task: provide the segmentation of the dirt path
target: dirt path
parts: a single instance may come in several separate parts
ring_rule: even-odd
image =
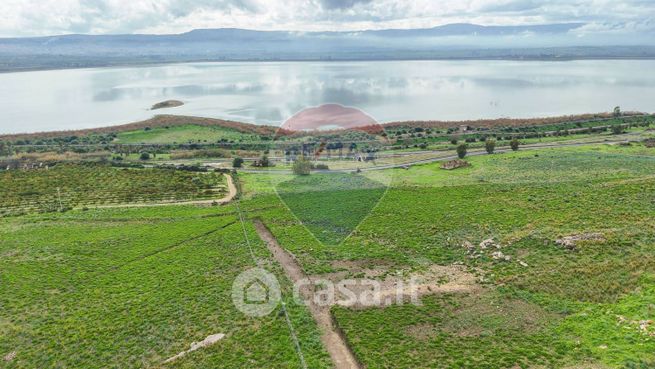
[[[101,209],[106,208],[131,208],[150,207],[176,205],[207,205],[215,203],[220,204],[226,204],[233,200],[237,194],[237,190],[233,180],[232,176],[228,174],[224,174],[226,177],[228,190],[228,194],[222,198],[217,199],[186,201],[168,201],[148,203],[135,203],[104,205],[93,206],[91,207]],[[80,206],[75,208],[78,209],[84,208]]]
[[[321,332],[321,339],[331,358],[336,369],[359,369],[360,366],[350,349],[342,337],[337,331],[333,325],[329,307],[319,306],[314,303],[308,291],[301,291],[312,316],[316,322]],[[285,251],[278,243],[276,239],[260,220],[254,220],[254,225],[261,239],[264,241],[276,260],[283,268],[287,275],[294,283],[307,278],[307,276],[299,265],[290,254]]]

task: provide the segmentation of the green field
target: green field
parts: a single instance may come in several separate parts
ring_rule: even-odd
[[[224,175],[217,173],[199,173],[162,169],[144,169],[112,167],[106,164],[90,163],[74,164],[57,164],[52,167],[43,166],[37,169],[0,171],[0,215],[13,215],[34,212],[48,212],[79,207],[108,206],[117,206],[121,205],[211,199],[220,199],[226,191]]]
[[[426,294],[418,306],[410,304],[371,308],[331,307],[332,315],[362,367],[371,368],[650,368],[655,362],[655,166],[655,150],[636,143],[627,146],[596,144],[469,157],[470,167],[449,171],[439,169],[439,163],[360,173],[330,173],[301,176],[273,172],[239,174],[244,231],[235,204],[218,207],[169,206],[132,209],[94,209],[45,214],[23,206],[28,215],[0,218],[0,355],[15,351],[16,358],[2,365],[13,368],[54,367],[102,368],[161,367],[164,360],[211,334],[226,333],[225,339],[163,367],[302,368],[290,331],[281,309],[264,318],[247,318],[234,307],[230,298],[232,280],[242,271],[254,266],[243,231],[251,242],[257,263],[274,272],[282,282],[287,309],[308,368],[330,368],[332,363],[319,338],[320,333],[307,309],[291,301],[291,285],[254,230],[252,220],[261,219],[307,274],[345,272],[355,277],[374,267],[391,276],[424,271],[431,266],[461,265],[465,274],[474,276],[475,286],[458,292]],[[71,206],[109,202],[105,197],[119,193],[118,202],[202,198],[205,187],[223,186],[222,177],[197,179],[200,173],[71,165],[42,170],[0,172],[5,199],[33,196],[50,205],[53,201],[51,188],[59,187],[72,194]],[[90,190],[98,182],[107,186],[105,193]],[[495,246],[484,248],[478,245],[489,238]],[[566,245],[566,236],[579,241]]]
[[[199,143],[216,143],[222,140],[241,142],[241,141],[258,140],[258,136],[250,134],[246,134],[233,129],[217,126],[180,125],[166,128],[159,127],[145,130],[122,132],[117,135],[115,142],[123,144],[176,144]]]
[[[177,368],[222,367],[246,368],[259,367],[298,368],[300,364],[285,318],[279,311],[260,319],[246,317],[233,306],[230,296],[232,282],[239,272],[255,266],[233,207],[210,208],[163,207],[143,209],[117,209],[0,219],[0,329],[0,353],[17,352],[16,360],[2,364],[4,368],[70,367],[79,368],[173,367]],[[327,368],[327,355],[322,348],[314,325],[304,309],[289,300],[287,307],[305,359],[312,368]],[[161,365],[163,361],[209,335],[223,332],[227,336],[218,344],[178,360],[169,365]],[[256,258],[265,260],[270,257],[249,224],[245,224]],[[271,267],[288,293],[288,284],[277,268]]]
[[[642,146],[592,146],[575,148],[524,151],[471,158],[472,167],[447,172],[432,164],[394,171],[392,187],[358,228],[341,244],[323,242],[314,224],[328,222],[324,229],[340,224],[343,207],[356,207],[357,197],[341,206],[323,206],[308,222],[306,213],[296,219],[283,204],[259,212],[283,245],[297,257],[308,273],[332,272],[336,261],[353,260],[369,266],[390,265],[397,269],[419,269],[426,264],[464,263],[484,279],[482,293],[425,296],[422,308],[409,305],[366,310],[335,309],[334,313],[360,361],[369,368],[456,367],[460,368],[501,367],[567,367],[584,364],[619,368],[640,360],[655,360],[655,326],[643,333],[636,322],[652,320],[655,316],[655,290],[651,287],[655,276],[655,176],[655,152]],[[463,244],[468,241],[474,245],[493,237],[502,247],[502,252],[512,258],[511,262],[494,261],[489,250],[472,259]],[[562,247],[554,241],[566,235],[601,233],[603,240],[583,242],[574,251]],[[273,195],[254,195],[264,192],[265,182],[252,177],[252,201],[254,209],[281,201]],[[336,188],[332,194],[322,194],[322,198],[345,201],[348,191]],[[306,201],[307,209],[313,208],[313,198]],[[617,316],[625,317],[627,323],[619,324]],[[326,180],[315,176],[318,185]],[[245,176],[246,190],[250,178]]]

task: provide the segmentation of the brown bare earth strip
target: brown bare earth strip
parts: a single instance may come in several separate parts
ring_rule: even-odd
[[[331,358],[336,369],[359,369],[360,366],[356,358],[341,335],[339,334],[338,329],[334,326],[329,307],[315,304],[311,295],[307,292],[301,291],[303,295],[304,300],[308,301],[307,305],[322,334],[321,339]],[[288,277],[295,283],[299,281],[307,278],[307,276],[294,258],[281,247],[275,238],[261,221],[256,219],[254,223],[255,228],[259,236],[265,243],[276,260],[283,268]]]

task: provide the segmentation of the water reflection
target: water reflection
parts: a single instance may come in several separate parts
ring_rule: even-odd
[[[495,61],[371,62],[203,63],[145,67],[33,72],[0,75],[0,133],[91,127],[146,119],[154,114],[147,109],[156,102],[172,98],[184,101],[185,106],[156,112],[216,117],[265,124],[279,124],[303,108],[329,103],[360,107],[381,122],[402,120],[495,118],[503,116],[526,117],[607,111],[617,104],[625,110],[653,111],[651,86],[655,83],[655,61],[613,61],[531,62]]]

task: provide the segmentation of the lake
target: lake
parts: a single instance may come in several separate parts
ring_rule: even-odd
[[[0,133],[13,133],[98,127],[146,119],[156,114],[176,114],[221,118],[253,123],[278,125],[301,109],[326,103],[336,103],[360,108],[380,122],[408,120],[456,120],[507,117],[522,118],[609,111],[618,104],[624,110],[655,111],[655,60],[525,61],[477,61],[290,62],[251,62],[195,63],[154,66],[42,71],[0,74]],[[153,104],[168,99],[177,99],[186,102],[184,106],[154,111],[148,110]]]

